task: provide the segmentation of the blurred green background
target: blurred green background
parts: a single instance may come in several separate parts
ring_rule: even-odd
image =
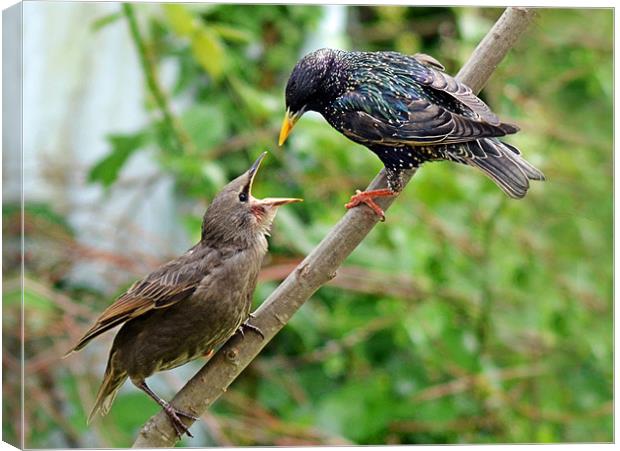
[[[541,9],[537,19],[494,74],[481,96],[503,119],[518,124],[522,131],[510,139],[549,179],[535,184],[523,201],[508,200],[494,184],[474,169],[442,162],[424,166],[386,216],[346,262],[332,282],[317,293],[191,430],[196,438],[181,441],[187,446],[551,442],[608,442],[613,440],[612,409],[612,184],[612,51],[613,13],[611,9]],[[175,222],[187,232],[185,249],[198,239],[202,212],[217,190],[247,167],[262,150],[270,151],[255,187],[255,195],[303,197],[306,202],[280,210],[254,302],[258,305],[344,214],[343,205],[356,188],[364,188],[382,165],[374,155],[342,137],[317,116],[305,115],[283,149],[275,145],[284,107],[283,89],[292,67],[321,32],[334,10],[322,6],[136,5],[124,12],[118,3],[115,12],[85,25],[98,34],[115,25],[128,31],[125,44],[140,56],[148,124],[129,133],[109,130],[107,154],[90,167],[84,184],[113,190],[126,163],[147,149],[157,163],[158,174],[173,177],[175,200],[183,207]],[[116,295],[174,253],[145,260],[92,249],[73,252],[80,243],[73,226],[52,202],[25,205],[27,244],[25,308],[25,438],[27,447],[130,446],[140,426],[159,408],[129,383],[119,395],[109,415],[85,425],[98,386],[112,335],[64,361],[60,357]],[[503,10],[483,8],[347,6],[339,41],[342,48],[430,53],[455,74]],[[4,440],[15,441],[19,404],[9,396],[19,388],[19,288],[15,251],[7,238],[19,233],[19,207],[3,204],[4,260]],[[125,280],[102,287],[72,282],[71,268],[103,257]],[[153,376],[153,388],[169,399],[202,364],[199,360],[178,370]],[[175,67],[173,82],[163,85],[158,74],[162,67]],[[140,230],[119,231],[139,241]]]

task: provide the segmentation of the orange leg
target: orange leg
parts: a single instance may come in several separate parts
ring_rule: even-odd
[[[350,202],[344,205],[348,209],[355,207],[361,204],[365,204],[374,211],[381,221],[385,221],[385,216],[383,210],[372,200],[377,197],[386,197],[398,194],[390,189],[376,189],[378,190],[364,191],[356,190],[356,194],[351,197]]]

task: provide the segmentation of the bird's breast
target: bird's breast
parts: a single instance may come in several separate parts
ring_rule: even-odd
[[[201,282],[192,295],[166,308],[155,309],[125,324],[117,336],[116,345],[121,348],[122,366],[132,378],[145,378],[158,371],[174,368],[203,355],[220,345],[234,333],[249,314],[260,262],[241,253],[212,270]]]

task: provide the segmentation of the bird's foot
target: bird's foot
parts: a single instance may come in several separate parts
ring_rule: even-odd
[[[377,197],[387,197],[395,195],[396,193],[390,189],[379,189],[375,190],[365,191],[356,190],[356,194],[352,196],[349,202],[345,204],[345,208],[350,209],[362,204],[366,205],[374,211],[381,221],[385,221],[385,215],[382,209],[373,199]]]
[[[181,437],[186,434],[190,437],[194,437],[189,430],[189,427],[184,424],[183,421],[179,418],[180,416],[185,417],[194,421],[198,420],[198,417],[178,409],[167,403],[164,407],[164,410],[168,416],[178,436]]]
[[[262,339],[266,338],[260,328],[249,323],[249,320],[246,320],[245,322],[240,325],[237,331],[243,338],[245,335],[245,329],[251,330],[258,334]],[[254,318],[254,315],[250,314],[250,318]]]
[[[178,436],[182,437],[185,432],[190,437],[194,437],[189,431],[189,427],[184,424],[178,416],[182,416],[195,421],[199,418],[176,408],[153,392],[148,386],[144,380],[136,380],[132,379],[133,383],[161,406],[169,418]]]

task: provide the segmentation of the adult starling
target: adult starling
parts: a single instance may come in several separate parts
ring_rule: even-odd
[[[92,328],[87,331],[70,353],[81,349],[96,336],[123,323],[115,338],[110,352],[104,377],[88,422],[98,410],[103,416],[108,412],[117,392],[128,377],[132,383],[156,401],[166,412],[179,436],[185,432],[191,435],[179,416],[195,419],[193,415],[179,410],[155,394],[146,384],[145,379],[156,372],[174,368],[209,352],[221,344],[238,330],[243,331],[243,326],[261,332],[248,323],[252,298],[262,260],[267,251],[266,239],[278,207],[302,200],[291,198],[275,198],[257,199],[252,196],[251,189],[257,170],[266,153],[263,153],[247,171],[224,187],[213,200],[204,215],[200,241],[181,256],[163,265],[133,285],[102,313]]]
[[[383,219],[383,211],[372,199],[376,197],[394,195],[402,189],[402,175],[404,170],[416,168],[426,161],[448,160],[476,167],[484,172],[510,197],[522,199],[529,187],[529,180],[544,180],[544,175],[519,155],[519,149],[496,138],[518,132],[517,126],[502,122],[469,88],[444,72],[443,66],[432,57],[422,54],[410,56],[394,52],[352,52],[330,49],[321,49],[304,56],[294,68],[286,86],[286,115],[280,132],[279,145],[283,144],[298,119],[307,111],[320,112],[330,125],[350,139],[365,146],[378,155],[386,168],[389,188],[357,193],[347,205],[347,209],[365,202]]]

